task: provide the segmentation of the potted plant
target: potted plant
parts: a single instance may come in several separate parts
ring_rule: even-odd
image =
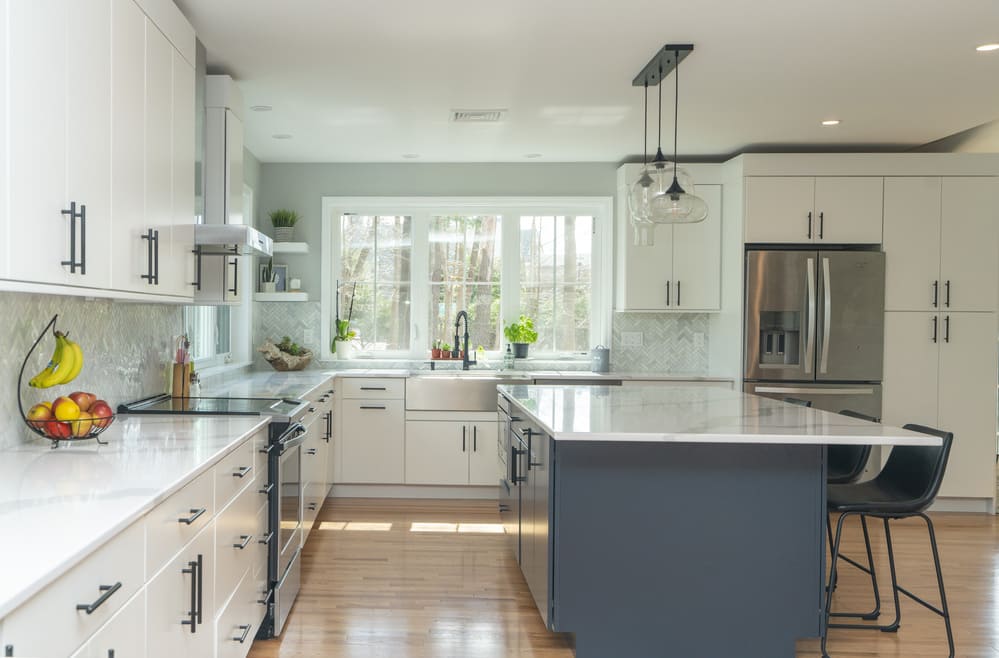
[[[452,358],[451,351],[451,344],[444,342],[441,346],[441,358],[446,360]]]
[[[349,328],[352,317],[353,304],[356,291],[356,283],[354,283],[351,295],[351,301],[346,319],[340,319],[339,312],[340,290],[341,286],[338,281],[336,288],[336,303],[334,327],[334,334],[332,339],[331,350],[340,359],[350,359],[353,355],[353,349],[352,341],[356,338],[357,332]]]
[[[532,319],[522,314],[519,318],[519,321],[511,323],[504,328],[504,334],[506,338],[513,346],[513,353],[515,358],[526,358],[528,355],[528,345],[537,341],[538,335],[534,328],[534,324]]]
[[[276,292],[276,276],[273,265],[273,260],[272,257],[262,269],[262,273],[261,292],[268,293],[272,293]]]
[[[294,228],[298,220],[298,214],[294,211],[283,209],[279,209],[270,213],[269,217],[274,228],[274,240],[277,242],[290,242],[294,240]]]
[[[433,342],[431,350],[431,359],[441,359],[442,355],[441,340],[439,339]]]

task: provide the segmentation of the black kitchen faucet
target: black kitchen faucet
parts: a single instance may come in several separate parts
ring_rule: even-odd
[[[470,365],[475,365],[478,361],[470,359],[468,323],[469,321],[467,312],[463,310],[457,313],[455,325],[454,350],[451,357],[457,357],[459,350],[459,330],[462,317],[465,321],[465,329],[464,334],[460,337],[463,343],[462,360],[462,370],[468,370]]]

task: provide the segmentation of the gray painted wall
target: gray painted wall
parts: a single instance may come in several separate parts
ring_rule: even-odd
[[[956,152],[979,153],[999,153],[999,119],[968,129],[922,146],[914,150],[926,152]]]

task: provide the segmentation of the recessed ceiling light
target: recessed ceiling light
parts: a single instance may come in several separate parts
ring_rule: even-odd
[[[980,52],[987,52],[992,51],[999,50],[999,43],[988,43],[976,47],[976,50]]]
[[[524,157],[530,159],[536,159],[542,157],[542,153],[528,153],[524,155]]]
[[[272,106],[268,105],[254,105],[249,107],[251,111],[260,112],[268,112],[272,110]]]
[[[840,120],[836,119],[831,119],[827,120],[823,120],[820,125],[827,126],[835,126],[841,124]]]
[[[271,137],[279,140],[284,140],[291,139],[293,135],[289,134],[275,134]]]
[[[415,153],[405,153],[401,156],[406,159],[416,159],[420,157],[419,154]]]

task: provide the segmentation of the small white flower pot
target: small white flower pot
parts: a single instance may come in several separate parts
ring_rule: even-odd
[[[261,282],[261,292],[266,293],[272,293],[276,292],[276,282]]]
[[[275,234],[274,241],[279,242],[294,242],[294,227],[275,227],[274,230]]]

